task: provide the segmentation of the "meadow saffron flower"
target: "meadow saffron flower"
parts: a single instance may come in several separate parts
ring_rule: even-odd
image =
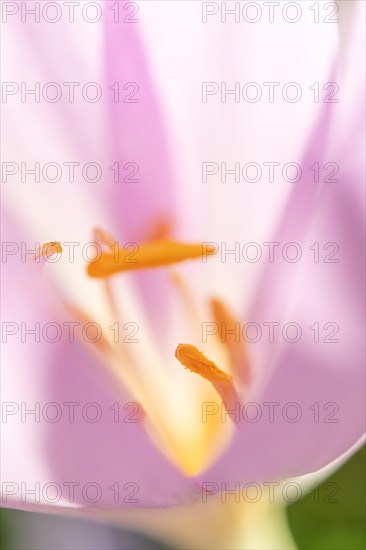
[[[283,202],[276,203],[273,226],[254,232],[255,217],[260,226],[269,209],[267,193],[253,199],[254,191],[199,189],[187,181],[187,189],[176,186],[175,161],[162,101],[157,97],[142,39],[133,25],[121,30],[109,21],[102,38],[104,91],[112,87],[104,104],[72,104],[50,128],[60,138],[65,131],[81,165],[98,158],[109,171],[105,182],[66,180],[40,187],[17,180],[10,191],[4,231],[3,365],[3,468],[2,505],[24,509],[81,508],[160,508],[199,501],[223,483],[269,483],[319,470],[349,450],[363,435],[364,423],[360,410],[364,404],[363,337],[363,280],[364,272],[362,190],[363,161],[360,122],[363,113],[362,90],[357,87],[355,71],[343,73],[334,60],[327,68],[329,81],[341,80],[348,107],[328,102],[313,110],[314,128],[302,149],[302,181],[287,187]],[[30,25],[22,40],[31,43],[51,76],[57,71],[49,56],[58,52],[47,28],[50,51],[42,51],[42,36]],[[223,261],[222,249],[238,251],[243,259],[243,243],[266,255],[266,261],[255,266],[251,254],[246,262]],[[116,101],[114,82],[125,81],[130,99],[141,89],[140,102]],[[339,168],[339,175],[317,181],[315,170]],[[125,182],[112,180],[114,161],[123,165]],[[48,121],[57,111],[55,104],[39,108]],[[226,120],[212,139],[231,141],[224,131]],[[223,117],[236,124],[232,105]],[[34,144],[20,146],[30,160]],[[271,141],[292,139],[281,134],[271,134]],[[65,41],[65,59],[72,58],[71,46]],[[77,53],[71,72],[83,66]],[[46,137],[42,158],[46,162],[48,145]],[[67,76],[66,66],[59,66],[62,79]],[[257,234],[265,238],[260,246],[256,240]],[[141,182],[133,182],[138,168]],[[191,135],[192,149],[199,138]],[[41,241],[35,249],[33,235]]]

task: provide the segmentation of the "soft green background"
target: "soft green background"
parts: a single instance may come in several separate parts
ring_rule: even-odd
[[[366,512],[365,503],[366,499],[365,452],[365,446],[328,479],[320,485],[319,490],[311,493],[288,508],[289,523],[295,539],[300,550],[364,550],[366,546]]]

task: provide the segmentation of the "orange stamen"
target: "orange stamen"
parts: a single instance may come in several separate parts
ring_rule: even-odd
[[[231,368],[234,377],[247,386],[250,382],[251,375],[248,355],[244,343],[241,339],[240,328],[240,323],[232,314],[224,304],[219,299],[213,299],[211,302],[213,317],[218,326],[219,331],[217,335],[220,339],[221,343],[225,344],[229,353]],[[231,332],[228,335],[228,331],[235,331],[235,334]],[[238,334],[236,334],[236,328],[238,328]]]
[[[206,358],[197,348],[189,344],[179,344],[174,355],[184,367],[208,380],[214,387],[222,399],[228,411],[229,412],[235,408],[235,404],[239,402],[239,397],[236,389],[234,385],[232,377],[227,374],[216,366],[215,363]]]
[[[191,259],[200,258],[217,253],[217,249],[213,245],[193,244],[187,244],[169,240],[162,240],[158,241],[153,241],[139,245],[130,242],[125,248],[117,247],[112,252],[105,252],[93,261],[88,264],[88,273],[90,277],[103,278],[119,272],[126,271],[160,267]]]

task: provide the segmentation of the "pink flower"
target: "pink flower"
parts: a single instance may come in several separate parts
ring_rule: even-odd
[[[342,74],[336,62],[329,82],[342,82],[343,101],[309,109],[316,125],[302,152],[302,182],[282,186],[279,200],[273,187],[260,192],[239,184],[217,187],[186,181],[183,188],[177,175],[177,151],[188,158],[184,145],[175,143],[176,136],[169,133],[169,117],[155,91],[145,47],[134,25],[120,27],[109,20],[104,34],[103,91],[118,82],[131,82],[124,91],[131,97],[139,91],[139,103],[115,102],[115,87],[104,102],[62,105],[36,104],[32,116],[46,127],[57,112],[51,136],[67,133],[69,156],[55,138],[50,149],[44,133],[41,152],[35,158],[36,142],[21,134],[14,137],[26,162],[39,158],[45,163],[54,154],[84,164],[94,159],[107,169],[107,177],[99,182],[66,180],[53,184],[14,182],[6,212],[3,314],[4,325],[3,414],[3,505],[29,509],[44,506],[115,508],[164,507],[196,501],[223,483],[266,483],[319,470],[349,450],[363,435],[364,378],[363,363],[363,278],[364,272],[362,191],[362,91],[355,82],[356,70]],[[191,136],[192,148],[191,163],[195,162],[194,148],[204,135],[214,152],[241,148],[239,110],[235,104],[207,107],[207,128]],[[46,51],[38,29],[28,25],[27,36],[18,35],[37,50],[49,79],[65,82],[76,79],[82,63],[54,67],[53,57],[66,60],[74,56],[70,43],[64,41],[65,57],[58,55],[52,35],[61,31],[45,26]],[[222,262],[223,246],[260,241],[273,243],[274,261]],[[23,259],[20,242],[31,246],[37,239],[44,243],[56,238],[64,250],[60,261],[39,268]],[[116,262],[110,243],[139,243],[137,269],[146,261],[146,269],[122,273],[127,263]],[[252,334],[238,343],[229,335],[225,340],[221,323],[229,330],[239,322],[240,332],[248,323],[262,334],[256,343]],[[314,181],[314,172],[308,169],[316,163],[339,167],[338,182]],[[90,240],[97,242],[104,253],[102,259],[90,265],[77,251]],[[138,182],[114,182],[110,166],[117,162]],[[281,133],[272,121],[270,138],[263,136],[265,142],[299,140],[295,125],[293,137]],[[200,243],[217,243],[218,254],[202,262]],[[288,253],[302,254],[298,261],[280,258],[287,243],[295,243]],[[112,256],[113,276],[105,279],[103,269]],[[70,242],[81,242],[72,262]],[[93,81],[93,68],[85,67],[85,80]],[[25,330],[40,330],[40,341]],[[17,105],[23,117],[30,104]],[[239,127],[236,141],[227,131]],[[199,248],[181,249],[188,243],[199,243]],[[151,257],[157,259],[158,268],[151,268]],[[51,332],[62,327],[60,339]],[[261,222],[271,212],[271,224]],[[92,322],[89,333],[79,330]],[[166,266],[173,259],[187,261]],[[22,64],[19,75],[29,70]],[[292,114],[287,112],[287,131]],[[127,248],[133,259],[134,245]],[[352,43],[352,56],[359,45]]]

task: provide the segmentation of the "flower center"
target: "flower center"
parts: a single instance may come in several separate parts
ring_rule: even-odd
[[[219,358],[220,368],[192,344],[178,344],[174,357],[188,370],[200,376],[190,378],[176,367],[172,353],[172,365],[167,367],[159,349],[149,334],[137,347],[110,340],[101,348],[92,350],[101,355],[117,382],[126,388],[139,404],[143,412],[140,419],[145,430],[161,451],[187,475],[197,475],[209,467],[226,448],[232,436],[233,424],[230,419],[230,414],[239,398],[234,379],[245,385],[249,379],[248,361],[241,345],[234,342],[227,344],[215,339],[204,346],[208,356]],[[87,273],[89,277],[99,279],[104,288],[112,318],[121,320],[118,305],[110,281],[110,276],[126,271],[169,266],[187,260],[197,259],[217,253],[212,245],[181,243],[167,238],[166,232],[160,233],[138,246],[135,255],[131,258],[131,251],[118,246],[110,235],[101,229],[94,229],[94,239],[101,245],[102,253],[95,261],[88,262]],[[172,283],[178,285],[185,308],[192,309],[190,317],[196,319],[199,311],[190,295],[189,287],[177,273],[173,273]],[[211,316],[219,327],[224,323],[235,323],[235,319],[221,302],[214,299],[211,303]],[[240,376],[239,362],[244,368],[244,375]],[[207,406],[211,412],[207,415]],[[79,311],[77,315],[84,315]]]

